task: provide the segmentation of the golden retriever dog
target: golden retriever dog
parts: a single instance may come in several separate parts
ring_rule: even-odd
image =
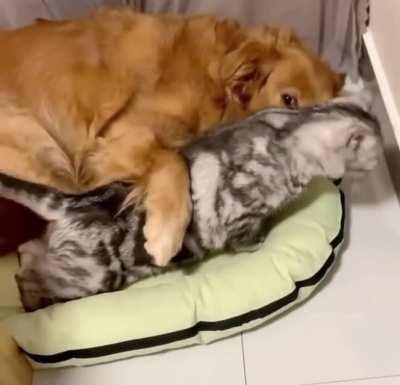
[[[343,85],[343,76],[334,72],[305,46],[289,30],[262,26],[247,28],[232,20],[221,20],[211,16],[154,15],[137,13],[131,9],[102,9],[89,17],[73,21],[38,21],[33,25],[17,30],[0,32],[0,170],[21,178],[53,186],[64,191],[78,192],[119,180],[133,184],[131,200],[141,195],[146,212],[144,232],[147,250],[157,265],[166,265],[180,248],[185,230],[191,216],[188,175],[185,163],[178,150],[222,122],[238,119],[266,106],[285,106],[290,108],[322,102],[336,95]]]

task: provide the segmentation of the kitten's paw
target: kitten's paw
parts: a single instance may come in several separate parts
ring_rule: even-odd
[[[34,265],[36,257],[32,254],[28,252],[24,251],[19,251],[19,261],[20,267],[19,274],[23,274],[26,270],[28,270]]]
[[[42,257],[46,254],[47,250],[47,249],[46,245],[44,241],[40,239],[34,239],[22,244],[18,247],[18,251],[21,255],[28,254],[29,254],[36,257]]]

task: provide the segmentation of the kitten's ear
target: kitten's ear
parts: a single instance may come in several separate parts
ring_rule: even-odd
[[[374,100],[379,91],[376,82],[372,82],[365,85],[360,91],[356,92],[343,92],[342,96],[339,97],[332,100],[333,103],[351,103],[357,105],[366,111],[370,111]]]
[[[363,150],[371,148],[379,143],[380,140],[378,135],[369,127],[361,123],[349,126],[348,124],[343,124],[333,129],[328,125],[321,127],[321,135],[320,137],[326,147],[334,151],[342,149],[347,149],[354,153],[358,153],[361,149]]]
[[[360,130],[356,130],[350,134],[347,140],[346,147],[353,151],[357,151],[357,150],[361,145],[363,141],[367,138],[368,134],[364,129],[364,131]]]
[[[379,157],[383,150],[380,138],[366,130],[359,130],[353,132],[348,139],[347,144],[347,151],[350,156],[349,161],[350,159],[349,169],[353,175],[360,175],[364,172],[372,170],[377,164],[379,160]]]
[[[358,105],[367,111],[370,111],[372,107],[374,101],[379,92],[379,90],[378,86],[376,82],[372,82],[365,85],[365,87],[354,97],[358,100],[354,102],[359,104]]]
[[[276,129],[282,129],[293,117],[297,115],[296,112],[292,111],[285,110],[279,109],[268,109],[261,112],[259,112],[260,116],[265,123],[271,126]]]

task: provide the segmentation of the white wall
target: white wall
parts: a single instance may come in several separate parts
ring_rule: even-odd
[[[400,200],[400,153],[399,149],[400,145],[400,0],[370,0],[371,6],[371,14],[370,27],[365,35],[364,39],[380,89],[381,96],[377,99],[374,107],[374,111],[377,115],[381,123],[385,151],[385,155],[395,189]]]
[[[400,111],[400,0],[371,0],[371,16],[370,29],[372,33],[376,48],[386,75],[398,111]]]

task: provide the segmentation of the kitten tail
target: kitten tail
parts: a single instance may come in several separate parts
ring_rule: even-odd
[[[60,204],[63,200],[64,194],[49,187],[31,182],[21,180],[2,173],[0,173],[0,196],[27,207],[39,216],[48,221],[59,219],[63,214],[63,210],[60,210]]]

